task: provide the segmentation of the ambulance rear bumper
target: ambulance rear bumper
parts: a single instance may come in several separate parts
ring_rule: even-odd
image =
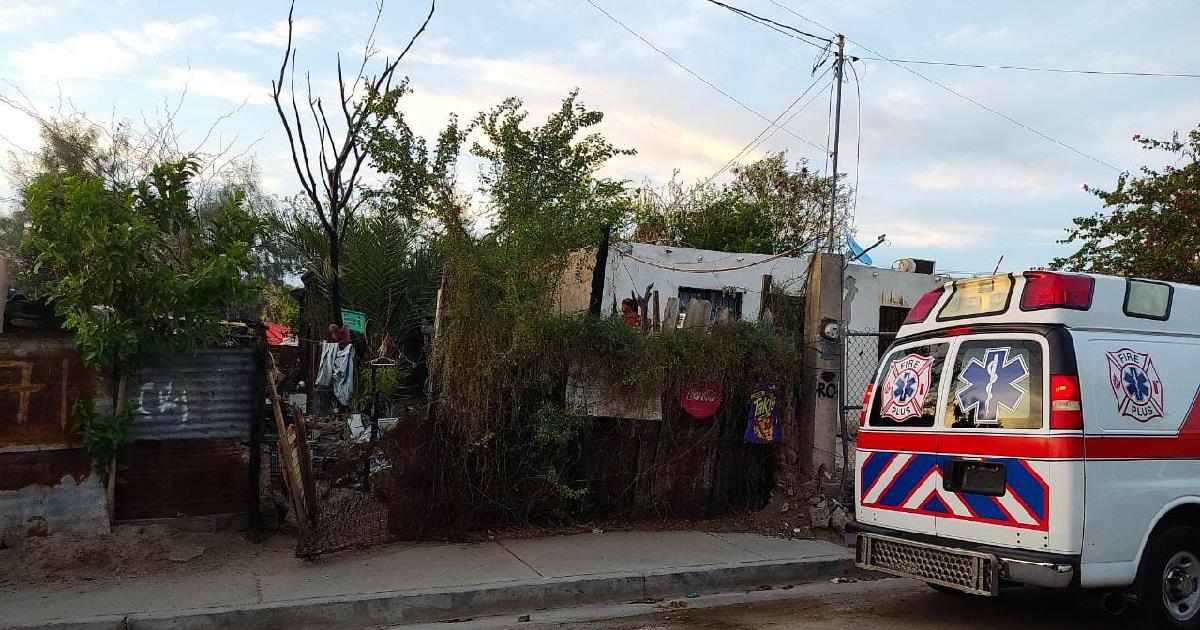
[[[856,563],[860,568],[916,579],[979,595],[997,595],[1003,582],[1016,583],[1059,589],[1078,587],[1079,560],[1078,556],[1067,556],[973,544],[968,542],[860,525],[855,525],[854,530],[858,532]]]

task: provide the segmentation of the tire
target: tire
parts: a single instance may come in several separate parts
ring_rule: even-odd
[[[1152,539],[1141,568],[1138,598],[1140,616],[1144,626],[1148,628],[1172,630],[1200,630],[1200,530],[1184,525],[1170,525]]]

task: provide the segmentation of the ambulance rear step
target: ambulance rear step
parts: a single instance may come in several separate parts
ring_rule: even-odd
[[[1000,561],[994,555],[966,550],[949,548],[872,534],[863,533],[858,535],[856,563],[858,567],[908,578],[912,578],[974,594],[993,596],[998,594]]]

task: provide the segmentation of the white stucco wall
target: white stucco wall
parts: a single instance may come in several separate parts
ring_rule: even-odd
[[[878,331],[880,306],[889,306],[909,308],[925,293],[940,283],[934,275],[902,272],[891,269],[852,264],[847,267],[844,283],[843,319],[848,322],[847,331]]]
[[[635,243],[618,243],[611,248],[606,272],[602,313],[608,315],[621,300],[635,291],[640,296],[651,282],[660,295],[660,306],[664,309],[667,297],[678,297],[680,287],[720,290],[730,286],[742,293],[742,319],[757,319],[761,305],[762,275],[770,274],[774,284],[795,293],[802,292],[808,268],[808,257],[784,257],[760,264],[751,264],[771,257],[763,254],[733,253]],[[880,306],[909,307],[938,282],[931,275],[908,273],[850,263],[846,271],[844,315],[850,331],[878,331]],[[701,270],[742,267],[736,270],[707,273],[690,273],[660,268],[642,261],[650,261],[670,267]]]
[[[769,258],[763,254],[733,253],[636,243],[618,243],[611,248],[605,279],[605,287],[602,313],[607,315],[612,312],[614,301],[617,305],[633,291],[640,296],[651,282],[660,295],[660,306],[665,309],[667,297],[678,297],[680,287],[721,290],[727,287],[735,287],[742,295],[742,319],[757,319],[761,303],[762,275],[772,275],[774,284],[789,287],[798,293],[802,290],[809,259],[786,257],[732,271],[705,273],[688,273],[663,269],[636,260],[630,256],[672,267],[702,270],[742,266]]]

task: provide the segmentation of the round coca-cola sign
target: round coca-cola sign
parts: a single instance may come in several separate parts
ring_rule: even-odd
[[[693,383],[683,389],[681,396],[681,406],[692,417],[698,419],[706,419],[712,417],[720,406],[722,399],[721,384],[714,382]]]

